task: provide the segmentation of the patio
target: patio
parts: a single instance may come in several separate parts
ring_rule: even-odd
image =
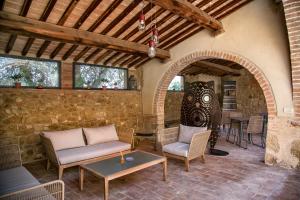
[[[225,141],[225,138],[221,137],[216,148],[228,151],[230,154],[224,157],[219,157],[207,155],[205,164],[201,163],[199,159],[190,162],[190,172],[184,171],[184,163],[180,161],[172,159],[168,159],[168,178],[166,183],[162,181],[162,175],[161,166],[155,166],[110,182],[110,200],[180,200],[217,199],[231,200],[238,199],[248,200],[253,199],[258,200],[262,199],[275,200],[298,200],[300,196],[300,170],[290,170],[272,166],[268,166],[263,163],[264,153],[264,149],[253,145],[249,145],[247,150],[238,147]],[[74,199],[89,200],[103,199],[103,181],[89,174],[86,177],[83,191],[79,190],[79,182],[78,167],[65,170],[64,179],[66,189],[65,198],[70,200]],[[57,171],[53,167],[48,173],[45,169],[45,165],[37,164],[25,165],[33,175],[38,178],[40,182],[48,182],[57,178]],[[152,151],[151,147],[148,143],[144,142],[138,148],[147,151]]]

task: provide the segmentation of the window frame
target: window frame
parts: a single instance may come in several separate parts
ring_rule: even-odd
[[[169,90],[169,85],[167,91],[168,92],[184,92],[185,90],[185,79],[184,75],[177,75],[171,80],[170,84],[171,83],[173,79],[177,76],[181,76],[183,80],[183,89],[181,90]]]
[[[49,62],[53,62],[57,63],[58,69],[58,85],[57,87],[53,87],[43,86],[42,89],[61,89],[61,84],[62,80],[61,79],[61,61],[48,59],[42,58],[38,58],[23,56],[16,55],[12,55],[2,54],[0,52],[0,57],[4,57],[17,59],[28,60],[34,61]],[[22,89],[40,89],[36,87],[38,86],[21,86]],[[0,88],[15,88],[15,86],[14,85],[10,86],[6,86],[0,85]]]
[[[128,89],[128,68],[115,67],[109,66],[104,65],[92,64],[77,62],[73,62],[72,81],[72,89],[77,90],[104,90],[103,88],[92,88],[76,87],[75,84],[75,69],[76,65],[86,65],[94,67],[99,67],[113,69],[121,69],[125,71],[126,78],[125,83],[126,83],[126,87],[125,89],[119,88],[106,88],[105,90],[113,90],[126,91],[131,89]]]

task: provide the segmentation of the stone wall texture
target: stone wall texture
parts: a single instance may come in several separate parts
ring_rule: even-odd
[[[185,92],[176,92],[168,91],[166,96],[165,103],[165,122],[180,121],[181,111],[181,106],[184,93]]]
[[[137,91],[103,90],[82,90],[30,89],[0,89],[0,143],[19,143],[22,154],[22,158],[23,162],[30,162],[44,158],[44,153],[43,148],[40,143],[40,139],[38,134],[42,131],[57,130],[63,130],[81,127],[95,127],[107,124],[115,124],[119,130],[125,131],[131,128],[136,128],[137,120],[141,121],[142,112],[141,101],[141,93]]]
[[[237,86],[236,94],[237,106],[237,110],[242,112],[244,116],[248,116],[255,115],[261,113],[267,113],[267,108],[265,98],[262,90],[258,83],[255,79],[254,76],[244,69],[242,69],[241,71],[240,69],[241,76],[226,76],[222,78],[223,81],[228,80],[232,80],[236,81],[236,88]]]

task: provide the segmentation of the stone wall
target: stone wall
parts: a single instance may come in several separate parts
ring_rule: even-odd
[[[80,90],[36,89],[0,89],[0,143],[19,143],[21,149],[23,162],[30,162],[44,158],[43,148],[40,143],[39,134],[41,131],[56,130],[62,130],[81,127],[95,127],[107,124],[116,124],[117,128],[121,130],[126,130],[136,127],[137,117],[141,121],[142,112],[141,101],[141,91],[101,90]]]
[[[222,77],[222,81],[228,80],[232,80],[236,81],[236,88],[237,86],[236,94],[237,106],[237,110],[242,112],[245,116],[249,116],[261,113],[267,113],[267,108],[265,98],[262,90],[258,83],[255,79],[254,76],[244,69],[242,69],[241,71],[240,69],[241,76],[226,76]]]
[[[180,121],[181,111],[181,106],[184,93],[185,92],[178,92],[168,91],[166,96],[165,103],[165,122],[168,123],[178,122]]]

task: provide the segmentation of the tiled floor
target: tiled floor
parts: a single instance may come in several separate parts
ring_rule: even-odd
[[[239,199],[243,200],[252,199],[258,200],[262,199],[295,200],[300,200],[300,170],[289,170],[276,167],[267,166],[262,162],[264,155],[264,150],[258,147],[251,145],[245,150],[224,141],[224,139],[220,139],[216,148],[228,151],[230,153],[227,157],[206,156],[206,163],[202,164],[199,159],[191,161],[190,172],[185,172],[183,162],[175,160],[169,160],[168,165],[168,178],[167,182],[162,181],[162,170],[160,165],[129,175],[121,179],[114,180],[110,182],[110,200],[157,200],[161,199],[166,200],[198,200],[203,199],[208,200],[213,199],[218,200],[223,199],[232,200]],[[81,199],[86,200],[103,199],[103,181],[88,174],[84,186],[84,191],[80,191],[78,185],[78,168],[66,169],[63,179],[66,187],[66,199],[74,200]],[[42,182],[47,182],[56,178],[56,169],[51,169],[49,172],[45,171],[44,166],[36,164],[26,167]]]

